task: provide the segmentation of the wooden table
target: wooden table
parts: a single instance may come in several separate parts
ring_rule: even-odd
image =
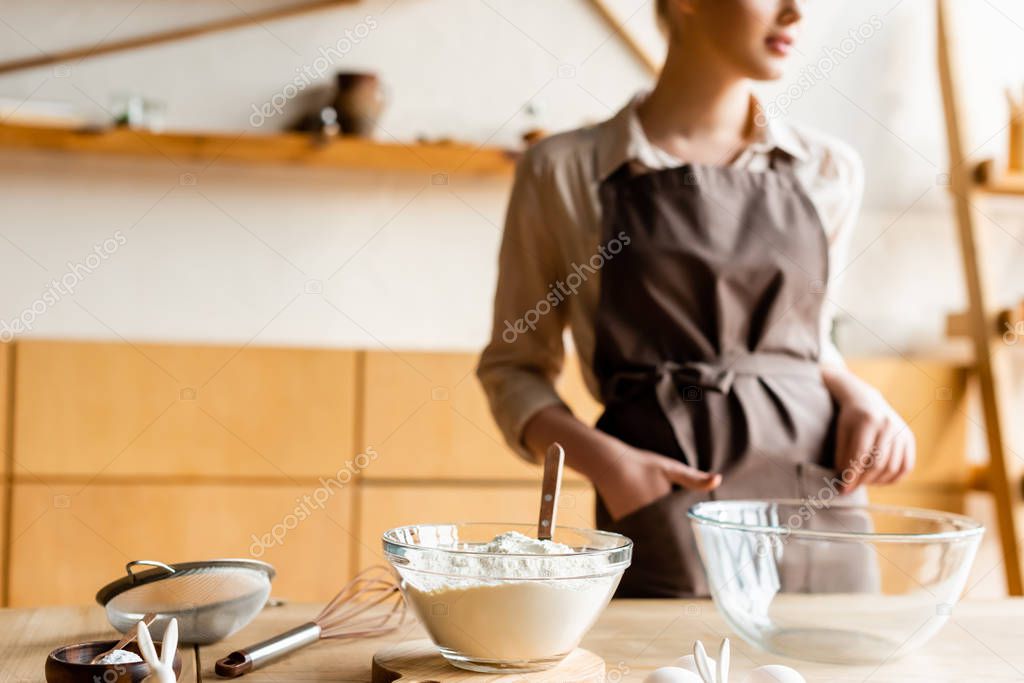
[[[867,681],[897,683],[997,683],[1024,680],[1024,599],[968,603],[958,605],[950,622],[923,651],[908,658],[882,666],[846,667],[789,662],[759,651],[733,638],[733,682],[741,683],[743,675],[753,667],[768,663],[787,663],[798,668],[810,683]],[[713,644],[730,632],[710,601],[616,601],[610,606],[583,644],[606,659],[610,682],[642,680],[649,671],[668,664],[691,647],[696,638]],[[0,683],[43,681],[43,667],[48,651],[61,644],[112,637],[101,609],[93,607],[26,610],[0,610]],[[417,624],[410,624],[389,638],[357,642],[322,642],[268,668],[245,677],[250,683],[321,681],[369,682],[371,655],[384,644],[424,636]],[[252,643],[310,618],[318,608],[304,604],[268,608],[250,626],[226,642],[185,653],[181,681],[218,680],[212,671],[214,661],[233,649]]]

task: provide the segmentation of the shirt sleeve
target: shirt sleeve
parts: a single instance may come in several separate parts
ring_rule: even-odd
[[[539,169],[528,153],[519,164],[510,200],[499,257],[499,266],[491,338],[480,359],[476,373],[487,396],[491,410],[506,441],[521,456],[532,463],[536,460],[522,442],[524,426],[537,412],[551,405],[566,405],[555,390],[554,383],[562,369],[564,361],[563,333],[567,322],[567,305],[554,290],[563,269],[558,241],[545,217],[551,213],[546,210],[544,186]]]
[[[850,241],[859,218],[864,191],[865,172],[859,155],[851,147],[833,140],[828,147],[822,166],[822,172],[836,187],[836,200],[830,215],[824,216],[829,239],[829,279],[821,319],[821,364],[841,368],[846,366],[842,355],[832,340],[832,330],[836,315],[836,299],[839,287],[839,280],[848,263]]]

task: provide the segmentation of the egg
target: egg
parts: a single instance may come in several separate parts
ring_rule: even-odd
[[[697,674],[675,666],[661,667],[650,674],[644,679],[644,683],[703,683],[701,677]]]
[[[694,655],[686,655],[676,660],[672,666],[680,668],[698,675],[700,674]],[[708,662],[711,674],[713,678],[717,678],[717,666],[715,661],[709,657]]]
[[[751,672],[744,681],[744,683],[806,683],[804,677],[795,670],[786,666],[776,665],[766,665],[758,668]]]

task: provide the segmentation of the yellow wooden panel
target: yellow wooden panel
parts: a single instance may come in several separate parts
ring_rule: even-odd
[[[964,492],[953,492],[938,486],[900,484],[895,486],[881,487],[872,487],[869,491],[869,501],[874,504],[888,505],[946,511],[961,514],[965,513],[966,496]],[[899,544],[880,544],[875,549],[883,591],[890,593],[900,593],[919,587],[916,577],[916,566],[925,560],[910,546],[903,546]]]
[[[850,360],[850,367],[857,375],[877,388],[908,423],[915,436],[917,444],[917,468],[905,481],[894,487],[885,487],[895,491],[906,490],[910,492],[922,486],[965,486],[970,474],[966,451],[967,435],[966,398],[967,370],[955,364],[917,359],[879,358]]]
[[[962,514],[966,513],[966,493],[939,487],[916,486],[900,484],[895,486],[870,488],[868,493],[870,502],[874,504],[891,505],[922,508]]]
[[[8,606],[8,599],[6,577],[8,545],[7,536],[7,516],[10,491],[9,466],[11,445],[10,422],[12,377],[13,344],[0,342],[0,607]]]
[[[535,524],[539,508],[539,488],[515,485],[401,485],[366,483],[360,490],[361,503],[358,548],[361,566],[382,562],[381,537],[386,530],[398,526],[417,523],[446,523],[464,521],[528,523]],[[574,483],[562,488],[557,523],[566,526],[594,528],[594,492],[588,484]]]
[[[13,345],[8,343],[0,343],[0,476],[7,471],[10,455],[8,451],[10,445],[10,412],[11,386],[12,376],[11,363],[13,356]]]
[[[588,424],[595,424],[603,409],[602,405],[591,395],[584,382],[578,356],[571,354],[566,357],[564,369],[556,385],[559,394],[572,410],[577,417]]]
[[[336,472],[346,458],[354,457],[355,352],[319,350],[32,341],[19,343],[16,391],[15,471],[34,475],[163,474],[196,476],[275,477],[319,476]]]
[[[88,485],[16,483],[12,513],[11,604],[17,606],[91,603],[98,588],[124,574],[124,564],[137,558],[172,562],[234,557],[258,559],[272,563],[278,571],[273,594],[295,600],[323,601],[330,598],[346,580],[350,563],[350,491],[336,486],[321,491],[308,487],[257,485],[151,485],[95,483]]]
[[[0,540],[3,544],[3,549],[0,555],[1,560],[0,563],[0,607],[6,607],[10,605],[8,593],[6,555],[9,549],[7,541],[7,522],[9,487],[5,484],[0,491]]]
[[[539,480],[540,473],[537,467],[525,463],[506,445],[493,420],[484,394],[475,376],[476,354],[369,352],[366,363],[366,396],[363,439],[382,456],[363,473],[367,478],[478,479],[502,479]],[[583,419],[594,421],[598,407],[594,401],[587,402],[577,366],[574,360],[564,373],[563,386]],[[569,472],[567,477],[579,479],[579,475]]]

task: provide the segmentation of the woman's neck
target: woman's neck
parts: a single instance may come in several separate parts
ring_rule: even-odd
[[[646,135],[652,143],[682,158],[716,156],[716,152],[741,146],[751,134],[751,87],[748,79],[735,75],[708,55],[694,54],[700,50],[681,41],[672,41],[665,65],[655,88],[641,105],[638,114]]]

